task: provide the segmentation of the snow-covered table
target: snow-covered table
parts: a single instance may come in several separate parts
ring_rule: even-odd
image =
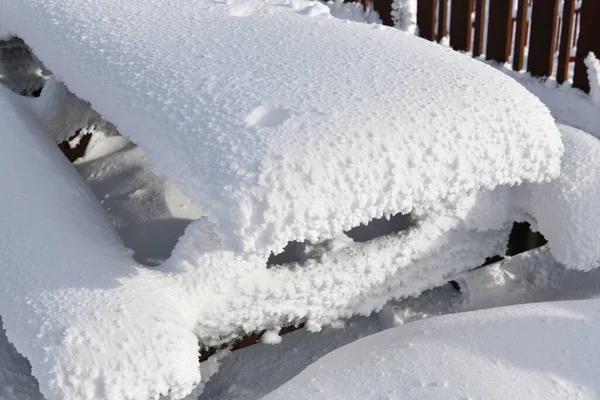
[[[47,84],[39,100],[25,100],[0,87],[3,145],[0,156],[0,175],[2,222],[0,234],[0,310],[9,340],[28,358],[48,400],[155,399],[161,394],[181,399],[199,382],[198,339],[205,345],[218,344],[242,334],[305,321],[312,330],[346,316],[371,313],[391,298],[407,296],[442,283],[503,249],[513,219],[520,218],[529,192],[516,193],[509,185],[550,180],[558,175],[563,147],[558,129],[546,108],[519,84],[487,66],[420,39],[382,26],[342,22],[330,16],[327,6],[313,2],[184,0],[175,3],[158,0],[5,0],[0,6],[0,36],[16,35],[24,39],[57,78]],[[156,172],[170,178],[207,216],[190,224],[168,261],[153,270],[137,264],[118,238],[86,184],[64,160],[46,133],[58,139],[56,114],[49,129],[48,105],[73,99],[57,79],[97,111],[144,151]],[[354,243],[341,232],[384,215],[412,212],[418,220],[416,228],[365,243]],[[294,240],[319,242],[328,252],[303,264],[266,269],[267,256]]]

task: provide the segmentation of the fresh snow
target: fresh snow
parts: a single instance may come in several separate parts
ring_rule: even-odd
[[[594,192],[594,176],[576,157],[595,158],[597,140],[576,129],[561,127],[566,148],[560,180],[572,186],[544,182],[558,175],[563,143],[548,109],[517,83],[487,66],[394,30],[331,19],[337,3],[227,3],[191,2],[174,11],[157,0],[132,2],[47,0],[6,3],[0,17],[0,28],[24,38],[54,73],[39,99],[23,99],[0,87],[0,118],[5,139],[0,169],[19,173],[0,176],[0,186],[13,195],[0,198],[4,218],[0,238],[1,270],[0,309],[8,339],[27,358],[47,400],[125,399],[180,398],[203,389],[206,379],[217,372],[220,355],[198,366],[198,345],[217,345],[242,334],[267,329],[263,341],[274,344],[280,326],[304,322],[311,332],[339,324],[338,319],[379,310],[392,298],[404,298],[441,285],[496,254],[503,254],[511,222],[524,219],[549,232],[551,253],[572,268],[590,269],[599,259],[590,236],[573,224],[554,225],[552,205],[567,201],[571,191],[581,198]],[[357,244],[340,232],[381,215],[412,211],[417,224],[409,230]],[[265,268],[266,256],[292,239],[312,239],[327,252],[300,265]],[[93,126],[91,150],[77,164],[78,176],[53,144],[69,137],[78,126]],[[131,243],[145,225],[175,220],[180,224],[167,227],[172,243],[153,254],[152,236],[144,243]],[[595,207],[591,201],[583,209],[566,208],[560,218],[568,223],[570,213],[578,221]],[[400,318],[387,305],[380,319],[393,326]],[[595,134],[594,116],[573,125]],[[573,257],[567,245],[582,247],[584,253]],[[535,195],[549,204],[536,212]],[[347,19],[371,18],[350,10]],[[19,392],[4,384],[4,397]],[[99,115],[69,91],[90,102]],[[370,44],[356,51],[356,40]],[[561,228],[570,240],[561,244]],[[187,232],[170,251],[185,226]],[[137,262],[160,266],[149,270]],[[120,190],[109,184],[126,183]]]
[[[538,303],[457,314],[416,322],[361,339],[328,354],[268,396],[264,400],[287,399],[327,399],[404,398],[417,400],[452,399],[596,399],[600,390],[598,375],[600,355],[600,299],[578,301]]]
[[[434,211],[444,218],[424,219],[418,227],[400,234],[355,244],[347,238],[332,240],[325,245],[332,251],[320,260],[310,260],[303,267],[266,269],[262,258],[243,259],[222,248],[206,220],[202,219],[190,225],[169,259],[159,268],[153,270],[140,267],[132,258],[132,252],[123,246],[89,188],[59,152],[52,137],[41,130],[45,123],[35,117],[36,103],[46,101],[42,98],[27,101],[0,87],[1,110],[5,136],[4,151],[7,156],[0,160],[2,171],[18,170],[19,174],[2,174],[1,186],[14,195],[2,198],[2,208],[7,216],[3,221],[1,243],[3,284],[0,293],[0,310],[8,338],[30,362],[42,392],[49,400],[92,399],[99,397],[134,399],[155,398],[162,393],[178,399],[188,394],[201,381],[198,360],[198,337],[206,345],[217,344],[231,338],[232,333],[250,332],[305,320],[314,328],[357,313],[367,314],[380,307],[390,298],[417,294],[424,289],[441,285],[453,275],[482,263],[486,256],[503,252],[510,225],[496,215],[486,222],[487,214],[466,216],[480,198],[486,204],[499,206],[491,192],[470,195],[456,205],[451,204]],[[80,164],[80,168],[102,154],[98,144]],[[475,230],[478,224],[493,230],[482,232]],[[34,230],[22,221],[36,221]]]
[[[562,149],[558,133],[546,108],[513,80],[463,56],[394,29],[380,26],[345,22],[331,17],[329,7],[317,2],[289,1],[233,1],[225,3],[203,0],[180,2],[176,8],[159,0],[118,1],[28,0],[7,2],[0,17],[1,36],[17,35],[22,38],[56,76],[144,151],[157,173],[168,176],[207,215],[226,248],[239,254],[280,252],[289,240],[322,240],[377,217],[429,206],[444,199],[482,188],[548,179],[557,176]]]

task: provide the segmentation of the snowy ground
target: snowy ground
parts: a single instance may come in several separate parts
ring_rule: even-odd
[[[493,266],[474,271],[457,278],[463,292],[459,293],[449,285],[428,291],[417,298],[411,298],[387,305],[379,314],[355,318],[314,334],[302,330],[285,336],[282,344],[276,346],[261,344],[224,356],[218,371],[208,382],[199,399],[256,399],[270,392],[296,375],[305,367],[323,355],[345,344],[387,328],[433,316],[501,305],[571,298],[594,298],[600,291],[600,278],[597,272],[568,271],[554,260],[546,248]],[[108,127],[93,134],[92,147],[85,157],[76,162],[76,167],[104,207],[112,225],[126,245],[135,252],[135,260],[146,265],[159,265],[169,258],[173,246],[189,222],[203,216],[203,211],[196,207],[169,181],[151,173],[149,163],[140,149],[122,137],[113,135]],[[596,136],[600,136],[600,116],[586,96],[565,86],[557,89],[551,80],[544,83],[515,73],[504,71],[515,78],[547,105],[557,122],[581,129]],[[27,363],[8,342],[6,337],[0,335],[0,398],[25,400],[41,398]],[[209,361],[203,365],[203,379],[216,372],[216,363]],[[26,92],[34,91],[36,80],[43,79],[45,72],[31,69],[33,84]],[[66,100],[72,99],[56,85],[54,89]],[[335,12],[355,16],[355,12],[334,8]],[[92,121],[97,116],[85,115]],[[362,19],[369,21],[373,16]],[[63,125],[60,130],[67,131]]]

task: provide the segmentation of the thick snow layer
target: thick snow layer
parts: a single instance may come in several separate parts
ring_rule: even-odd
[[[0,184],[5,195],[0,197],[2,216],[0,240],[0,277],[0,311],[8,338],[31,363],[33,373],[38,379],[42,393],[50,400],[119,399],[156,399],[160,393],[168,393],[170,389],[174,397],[187,395],[200,380],[197,352],[198,346],[187,304],[180,305],[169,293],[178,293],[167,278],[151,270],[138,267],[117,237],[96,200],[81,178],[59,151],[53,140],[40,130],[40,124],[23,110],[18,103],[7,100],[16,96],[0,86],[0,106],[2,125],[3,155],[0,159]]]
[[[49,0],[6,1],[0,16],[0,34],[21,36],[55,75],[143,150],[159,173],[169,176],[188,197],[205,211],[228,250],[265,255],[282,250],[288,240],[323,239],[376,217],[426,207],[443,199],[484,187],[545,180],[557,175],[562,148],[560,137],[546,108],[518,84],[489,67],[395,29],[345,22],[330,17],[329,8],[321,3],[295,1],[184,1],[173,7],[161,0],[103,1]]]
[[[357,341],[328,354],[264,399],[330,399],[401,398],[430,400],[437,399],[576,399],[596,399],[600,390],[598,371],[600,361],[600,299],[532,304],[484,310],[429,319],[389,330]]]
[[[600,140],[580,130],[561,125],[565,154],[563,158],[560,178],[538,185],[529,185],[531,192],[529,211],[537,222],[537,227],[549,241],[548,245],[555,258],[569,268],[584,270],[589,270],[600,265],[600,228],[600,169],[597,164],[600,159]]]
[[[201,379],[198,363],[198,338],[206,345],[218,344],[239,334],[306,321],[313,330],[354,314],[367,314],[382,307],[389,298],[414,295],[427,288],[438,286],[465,270],[481,264],[489,255],[503,252],[513,215],[507,199],[509,188],[503,187],[490,192],[476,193],[431,211],[432,219],[422,215],[413,229],[357,244],[344,236],[322,243],[329,251],[319,259],[310,259],[303,265],[266,268],[264,257],[241,257],[223,247],[206,218],[192,222],[166,263],[155,269],[141,268],[122,245],[89,189],[58,151],[52,139],[42,129],[43,125],[26,106],[44,99],[24,100],[0,87],[4,144],[0,170],[20,173],[0,175],[0,185],[11,195],[0,198],[4,217],[0,242],[2,284],[0,292],[0,310],[9,341],[30,361],[41,390],[49,400],[84,400],[100,398],[149,399],[165,393],[176,399],[187,395]],[[78,167],[103,159],[103,146],[94,148]],[[96,170],[112,180],[111,164]],[[157,188],[167,184],[163,181],[155,181]],[[151,175],[138,176],[144,182]]]

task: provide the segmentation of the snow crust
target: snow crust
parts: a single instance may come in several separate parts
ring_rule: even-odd
[[[328,7],[320,3],[293,1],[236,1],[221,3],[204,0],[181,2],[176,8],[158,0],[117,1],[29,0],[7,2],[0,17],[1,34],[21,36],[55,75],[143,150],[158,173],[171,177],[180,189],[208,215],[225,246],[238,254],[280,252],[289,240],[322,240],[377,217],[427,206],[483,187],[545,180],[558,175],[561,150],[560,136],[546,108],[517,83],[494,70],[421,39],[385,27],[345,22],[332,18]]]
[[[372,398],[447,399],[567,399],[595,399],[600,389],[597,373],[600,356],[600,300],[539,303],[491,309],[445,316],[412,323],[361,339],[328,354],[287,383],[262,399],[359,399]]]

